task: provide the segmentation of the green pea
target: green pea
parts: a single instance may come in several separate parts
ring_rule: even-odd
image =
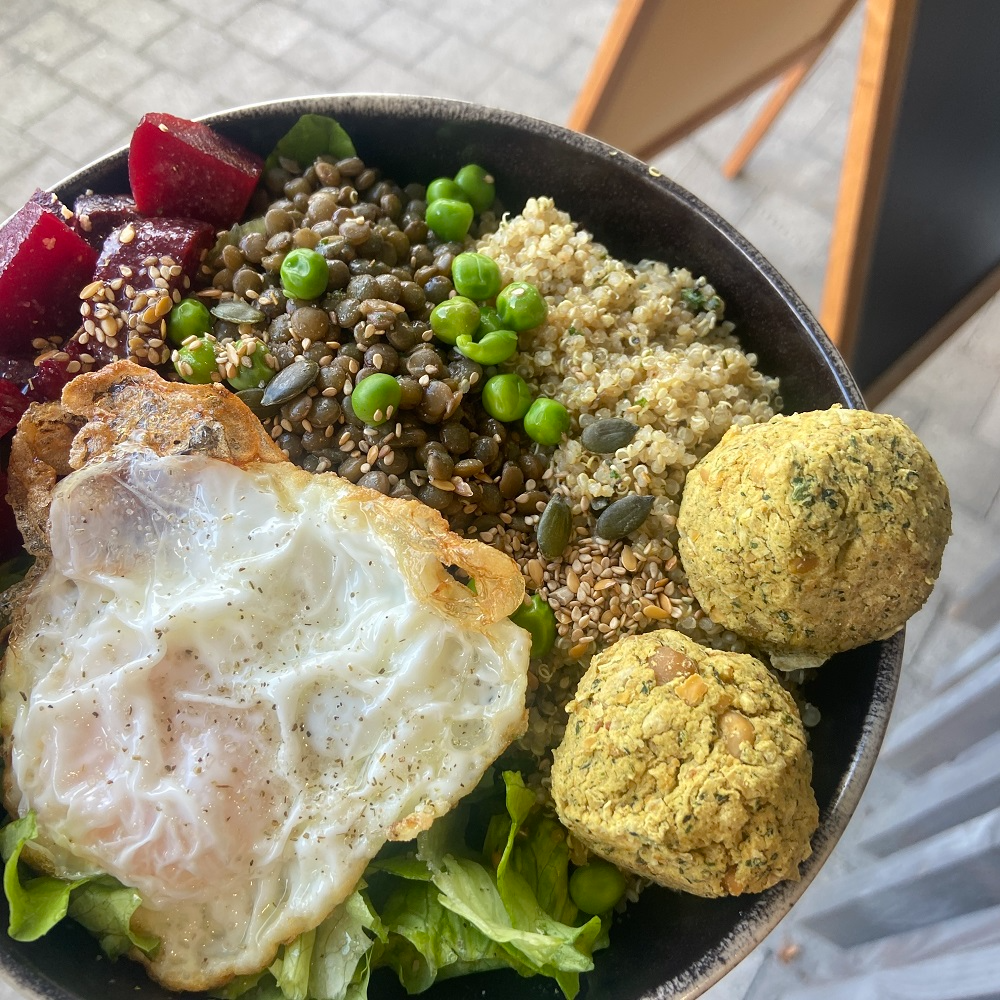
[[[614,865],[601,859],[595,859],[574,871],[569,880],[569,892],[572,900],[583,913],[592,915],[603,914],[619,903],[625,894],[627,884],[624,876]]]
[[[326,259],[316,250],[305,248],[297,248],[289,252],[280,267],[280,276],[282,287],[288,296],[297,299],[316,299],[326,291],[329,280],[329,271]]]
[[[431,182],[427,187],[425,199],[427,203],[443,198],[461,201],[470,201],[462,187],[455,180],[445,177],[439,177]]]
[[[494,178],[483,168],[475,164],[468,164],[460,169],[455,177],[455,181],[470,202],[477,213],[484,212],[492,206],[496,196]]]
[[[448,241],[459,241],[465,238],[473,221],[474,211],[469,202],[448,198],[438,198],[428,204],[425,216],[426,223],[441,240]]]
[[[565,406],[557,401],[546,398],[537,398],[524,416],[524,429],[528,436],[540,444],[550,446],[559,444],[564,434],[570,429],[570,416]]]
[[[511,422],[521,419],[528,411],[532,403],[533,395],[526,381],[517,373],[505,373],[493,376],[485,383],[481,396],[483,407],[491,417],[506,422]]]
[[[556,634],[556,621],[554,613],[542,596],[537,594],[509,616],[511,621],[531,634],[531,646],[530,655],[535,658],[543,657],[553,648]]]
[[[485,334],[479,342],[474,341],[470,335],[462,335],[458,337],[455,343],[456,350],[468,358],[482,365],[487,366],[500,364],[513,356],[517,349],[518,340],[516,332],[509,330],[500,330]]]
[[[236,391],[262,387],[273,378],[276,373],[266,362],[267,348],[265,344],[258,339],[253,353],[244,355],[250,362],[249,367],[241,362],[235,376],[227,379],[228,384]]]
[[[487,306],[482,306],[479,311],[480,313],[480,319],[478,332],[480,336],[490,332],[505,329],[503,322],[500,318],[499,314],[495,308]]]
[[[190,338],[173,355],[174,369],[184,381],[190,384],[208,384],[214,381],[213,376],[218,374],[218,366],[216,360],[216,339],[210,335]]]
[[[458,337],[463,335],[470,336],[476,332],[480,322],[480,311],[476,303],[462,295],[457,295],[436,305],[430,315],[430,324],[437,339],[448,344],[455,344]]]
[[[534,285],[524,282],[513,282],[505,287],[497,296],[496,307],[506,327],[519,331],[528,330],[538,326],[544,321],[547,315],[547,305],[544,298]]]
[[[174,305],[167,315],[167,330],[168,340],[180,347],[190,336],[200,336],[212,329],[213,322],[212,317],[207,307],[197,299],[189,297]]]
[[[494,298],[502,288],[501,273],[498,264],[491,258],[481,253],[465,252],[455,257],[452,266],[452,278],[456,291],[461,295],[480,301]]]
[[[390,419],[398,407],[401,397],[401,389],[398,381],[390,375],[383,373],[373,373],[357,383],[351,395],[351,401],[354,414],[367,424],[374,426],[380,425]]]

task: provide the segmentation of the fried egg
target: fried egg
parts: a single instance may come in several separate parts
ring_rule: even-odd
[[[7,766],[4,778],[7,809],[15,816],[35,810],[40,832],[31,861],[64,877],[106,872],[140,892],[143,901],[132,926],[161,938],[159,952],[146,962],[155,979],[174,989],[205,989],[268,966],[278,946],[317,924],[352,892],[367,863],[387,839],[409,839],[469,791],[524,724],[529,637],[503,617],[478,615],[482,601],[447,574],[445,536],[468,551],[476,544],[424,528],[427,511],[371,494],[329,474],[316,477],[282,462],[235,464],[205,455],[138,452],[86,464],[56,486],[48,515],[50,558],[19,610],[0,685]]]

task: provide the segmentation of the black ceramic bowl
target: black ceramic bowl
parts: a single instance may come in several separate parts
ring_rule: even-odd
[[[529,196],[547,194],[616,255],[625,259],[656,258],[707,276],[723,297],[745,349],[757,353],[761,371],[780,376],[786,411],[864,404],[847,367],[802,302],[761,255],[700,201],[643,163],[600,142],[547,123],[492,109],[438,99],[347,95],[274,102],[226,112],[206,119],[216,130],[265,155],[303,112],[333,114],[351,135],[362,157],[402,184],[453,174],[462,163],[479,162],[495,172],[502,204],[516,212]],[[695,997],[747,955],[790,908],[828,856],[854,810],[871,771],[886,727],[902,656],[902,635],[836,656],[807,687],[806,697],[821,710],[821,721],[812,731],[815,790],[822,816],[801,881],[783,883],[760,895],[715,900],[651,888],[614,923],[610,948],[595,955],[596,969],[585,977],[581,997],[602,1000]],[[146,1000],[162,1000],[171,995],[152,984],[139,966],[123,960],[111,967],[85,932],[68,924],[33,944],[18,944],[0,933],[0,971],[6,980],[30,996],[67,1000],[133,1000],[138,989]],[[433,987],[429,997],[504,1000],[558,995],[550,979],[522,980],[513,973],[495,972],[447,981]],[[118,192],[128,189],[126,150],[120,150],[74,174],[55,189],[67,204],[81,191]],[[376,976],[370,990],[371,1000],[386,1000],[403,995],[393,979]]]

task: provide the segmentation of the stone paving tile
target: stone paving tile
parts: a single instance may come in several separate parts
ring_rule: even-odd
[[[428,77],[416,78],[412,71],[396,62],[373,53],[341,87],[341,92],[361,92],[384,93],[419,94],[424,95],[439,86],[443,86],[436,81],[432,83]],[[456,96],[443,94],[439,96]]]
[[[523,22],[511,20],[501,25],[491,41],[491,48],[505,55],[513,67],[519,67],[533,74],[543,76],[569,52],[572,43],[570,36],[558,31],[544,31],[541,24],[532,24],[531,30],[527,30]],[[545,7],[539,6],[539,18],[544,18]]]
[[[240,43],[273,60],[281,60],[285,58],[295,58],[298,46],[306,42],[318,21],[320,25],[325,25],[328,20],[306,16],[293,9],[283,10],[280,17],[273,16],[268,4],[258,4],[249,9],[240,19],[238,35]]]
[[[456,34],[443,34],[431,44],[433,58],[426,58],[427,66],[421,73],[444,85],[447,92],[465,95],[470,98],[480,92],[505,69],[505,62],[493,50],[485,50],[464,36]]]
[[[557,91],[545,77],[517,67],[507,66],[483,87],[477,98],[482,104],[514,111],[556,122],[563,122],[568,114],[575,95],[561,90]]]
[[[151,75],[139,81],[122,94],[119,100],[119,107],[127,120],[126,128],[119,138],[118,142],[127,142],[133,129],[143,114],[153,111],[169,113],[181,117],[197,117],[232,105],[245,103],[240,94],[227,99],[209,87],[206,81],[196,81],[180,77],[171,80],[168,88],[163,78]]]
[[[29,21],[19,30],[14,32],[8,41],[11,49],[29,57],[41,65],[55,67],[74,56],[98,37],[100,30],[90,19],[77,16],[72,12],[59,9],[52,9]]]
[[[55,153],[46,151],[3,180],[4,193],[0,205],[0,217],[5,217],[19,209],[37,188],[50,188],[81,166],[82,162],[72,161]]]
[[[42,142],[49,142],[54,133],[59,136],[58,146],[51,145],[74,163],[82,165],[118,145],[133,125],[128,116],[117,111],[112,111],[93,98],[77,92],[53,110],[33,121],[27,129],[29,135]]]
[[[434,21],[444,30],[472,40],[484,49],[492,50],[498,32],[509,23],[523,23],[539,5],[527,0],[507,0],[502,5],[488,0],[444,0],[440,4],[434,0],[429,0],[424,5],[424,13],[428,20]]]
[[[933,407],[933,425],[943,427],[954,434],[973,431],[991,400],[995,400],[1000,383],[1000,364],[991,364],[983,359],[972,365],[965,362],[969,355],[964,343],[956,337],[949,341],[906,380],[908,392],[926,397]],[[994,325],[994,337],[998,327]]]
[[[59,66],[58,73],[59,81],[83,91],[103,103],[108,102],[115,103],[118,98],[132,88],[135,80],[140,79],[149,72],[149,63],[146,54],[123,48],[119,41],[102,36],[84,51]]]
[[[220,27],[233,25],[238,26],[242,23],[244,14],[252,4],[253,0],[212,0],[208,3],[203,0],[163,0],[164,5],[169,6],[177,10],[190,28],[191,24],[209,24]],[[104,0],[95,0],[100,5]]]
[[[932,423],[928,419],[922,427],[921,437],[938,466],[952,493],[965,505],[980,518],[985,518],[1000,488],[1000,448],[983,442],[975,442],[970,445],[969,433],[956,432],[940,424]]]
[[[973,428],[976,437],[1000,450],[1000,393],[995,392],[987,402]]]
[[[72,95],[73,89],[64,82],[48,68],[39,65],[28,58],[19,60],[17,64],[6,68],[0,75],[0,92],[3,96],[0,106],[0,118],[16,130],[23,131],[27,124],[62,104]]]
[[[878,411],[891,414],[901,418],[918,436],[922,431],[922,424],[932,411],[932,404],[923,391],[913,387],[909,381],[905,382],[875,407]]]
[[[274,8],[289,6],[316,19],[320,23],[327,25],[348,44],[354,41],[358,31],[386,12],[397,6],[390,0],[366,0],[356,3],[341,2],[343,0],[295,0],[291,3],[279,4],[269,0],[263,6]],[[414,10],[416,5],[414,0],[408,0],[406,6],[407,10]]]
[[[708,155],[696,141],[677,143],[667,154],[676,160],[678,167],[673,171],[663,165],[667,160],[659,157],[652,162],[674,180],[708,205],[738,229],[742,229],[742,221],[747,212],[752,208],[759,195],[759,190],[742,177],[730,182],[720,173],[718,160]]]
[[[754,200],[752,207],[743,215],[739,223],[740,230],[769,260],[799,294],[813,311],[817,310],[821,298],[824,267],[830,235],[831,220],[808,203],[799,200],[780,190],[770,190]]]

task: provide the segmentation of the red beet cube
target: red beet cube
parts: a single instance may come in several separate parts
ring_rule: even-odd
[[[89,363],[85,365],[80,361],[81,356],[89,359],[85,348],[75,340],[67,343],[64,348],[37,362],[27,383],[26,394],[27,399],[39,402],[60,400],[64,386],[83,370],[89,370],[94,366]]]
[[[187,294],[206,251],[214,245],[215,233],[212,224],[191,219],[144,218],[130,221],[107,237],[95,268],[89,296],[84,303],[85,315],[78,343],[101,364],[119,356],[159,364],[163,343],[149,345],[150,340],[164,341],[164,318],[175,300]],[[150,345],[155,353],[146,353]]]
[[[77,197],[74,202],[72,223],[83,238],[100,252],[104,241],[114,230],[119,229],[128,221],[139,216],[134,200],[130,195],[124,194],[107,195],[88,192]]]
[[[162,113],[149,113],[142,118],[131,139],[129,154],[129,177],[138,211],[144,215],[165,216],[184,216],[204,220],[219,229],[230,227],[242,217],[263,169],[261,158],[215,133],[206,125]]]
[[[6,379],[21,387],[25,386],[28,381],[35,373],[35,367],[32,357],[14,357],[0,356],[0,378]]]
[[[91,278],[98,254],[77,233],[51,210],[29,200],[0,230],[0,352],[13,357],[30,355],[34,338],[71,335],[79,325],[80,291]]]
[[[29,200],[54,214],[69,225],[74,227],[74,212],[61,202],[57,195],[39,188],[34,193]]]
[[[0,378],[0,437],[12,431],[29,405],[29,400],[24,396],[16,383],[6,378]]]

